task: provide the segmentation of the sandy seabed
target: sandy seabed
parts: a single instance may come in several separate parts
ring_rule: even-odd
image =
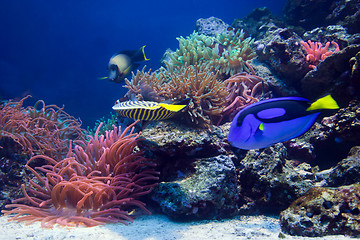
[[[56,226],[51,229],[41,228],[40,222],[28,225],[22,223],[12,222],[8,222],[8,217],[4,216],[0,217],[0,240],[20,240],[24,239],[35,240],[62,240],[69,239],[80,240],[84,239],[89,240],[173,240],[177,239],[186,240],[210,240],[214,239],[227,240],[254,239],[279,239],[280,227],[278,218],[266,216],[239,216],[233,219],[189,222],[174,222],[162,215],[139,216],[135,221],[127,226],[122,224],[108,224],[89,228],[80,226],[78,227],[62,227]],[[314,240],[324,239],[335,240],[352,239],[352,238],[340,235],[334,236],[328,236],[320,238],[299,237],[283,234],[285,240],[289,239]]]

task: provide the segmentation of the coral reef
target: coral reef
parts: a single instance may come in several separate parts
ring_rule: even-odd
[[[2,140],[2,144],[3,148],[2,151],[6,151],[0,160],[0,210],[4,209],[5,205],[10,203],[11,199],[15,199],[22,195],[20,190],[21,184],[25,181],[29,179],[29,173],[26,171],[24,171],[24,165],[28,159],[28,155],[23,153],[21,148],[17,143],[14,147],[14,142],[8,137],[6,141]]]
[[[270,81],[267,80],[275,95],[289,95],[285,92],[290,89],[293,94],[299,95],[303,95],[314,100],[323,94],[315,91],[313,95],[311,90],[313,86],[312,81],[309,80],[305,90],[302,83],[303,79],[310,69],[309,64],[306,60],[306,54],[300,42],[305,40],[309,40],[317,42],[337,42],[341,50],[350,45],[360,44],[360,34],[357,32],[352,32],[340,25],[312,24],[316,22],[308,24],[306,30],[295,26],[290,26],[285,22],[273,16],[270,11],[265,8],[256,9],[249,15],[241,20],[236,19],[233,23],[232,27],[244,29],[244,31],[249,33],[255,40],[253,45],[256,50],[258,57],[251,62],[254,67],[257,61],[263,63],[262,68],[267,67],[275,78]],[[358,88],[353,76],[349,76],[347,69],[348,63],[344,62],[340,59],[336,59],[332,64],[336,64],[332,68],[337,69],[341,68],[346,69],[340,73],[333,74],[333,69],[329,69],[330,74],[326,77],[332,80],[324,82],[326,91],[329,94],[328,84],[333,86],[337,80],[347,83],[336,89],[348,88],[350,92],[355,92],[351,89]],[[306,14],[312,11],[317,4],[323,4],[328,5],[320,10],[326,12],[330,4],[323,1],[317,2],[310,1],[310,2],[301,1],[295,2],[288,1],[287,5],[295,5],[307,11],[302,16],[302,20],[307,21],[313,18],[318,18],[317,14],[311,16]],[[345,9],[340,6],[354,6],[354,1],[337,1],[340,12]],[[315,88],[324,86],[317,84],[316,77],[314,81]],[[351,58],[356,54],[351,55],[348,51],[348,57]],[[342,24],[337,21],[330,24]],[[285,15],[288,13],[289,9],[285,9]],[[333,14],[329,10],[326,14]],[[344,12],[345,20],[347,15]],[[352,93],[352,97],[357,94]],[[301,24],[307,25],[301,21]],[[334,8],[333,4],[330,8]]]
[[[115,128],[111,131],[106,131],[106,137],[102,135],[98,136],[99,126],[94,136],[86,143],[70,148],[66,158],[60,161],[44,155],[38,155],[31,158],[26,164],[26,168],[34,174],[35,179],[30,181],[28,189],[22,184],[23,197],[16,200],[5,207],[14,209],[2,211],[7,215],[16,214],[9,219],[11,220],[32,222],[41,221],[43,227],[50,227],[55,224],[70,226],[81,224],[88,226],[93,226],[110,222],[120,222],[126,224],[133,221],[130,211],[136,206],[149,213],[144,203],[137,199],[150,192],[156,183],[158,173],[153,170],[154,164],[142,156],[142,151],[134,152],[139,135],[130,131],[132,124],[122,132],[120,128]],[[47,164],[37,167],[35,162],[39,159],[45,160]]]
[[[360,189],[360,184],[356,184],[332,189],[333,188],[316,187],[312,188],[301,197],[292,203],[289,208],[280,213],[280,222],[282,230],[293,235],[316,237],[333,234],[342,234],[352,236],[358,236],[360,233],[359,225],[360,221],[359,215],[360,201],[359,195]]]
[[[286,28],[286,24],[278,18],[273,15],[270,9],[266,7],[261,7],[263,8],[258,8],[254,9],[251,13],[242,19],[234,19],[233,24],[232,22],[232,27],[236,29],[237,28],[242,29],[255,39],[261,39],[265,36],[267,31],[272,31],[276,28],[280,27],[281,28]]]
[[[295,200],[314,187],[338,186],[357,182],[358,150],[349,148],[359,145],[358,112],[358,103],[355,99],[359,97],[358,70],[358,34],[352,34],[340,25],[307,27],[291,26],[273,16],[267,8],[255,10],[242,20],[236,20],[230,28],[220,20],[214,18],[198,20],[199,32],[195,32],[188,37],[179,37],[179,48],[175,52],[169,51],[165,54],[164,67],[152,72],[138,71],[131,81],[127,80],[127,98],[131,99],[174,102],[189,98],[193,101],[187,110],[171,121],[149,123],[144,125],[142,148],[147,149],[158,164],[161,183],[156,187],[151,196],[163,213],[176,220],[209,218],[218,216],[225,217],[238,213],[244,214],[258,212],[278,213],[288,207]],[[305,135],[265,149],[245,151],[233,148],[224,140],[228,130],[228,123],[239,110],[272,94],[276,96],[302,96],[315,100],[326,93],[331,93],[342,108],[336,113],[329,111],[324,114],[335,114],[318,122]],[[235,63],[238,68],[230,67],[230,61],[221,60],[225,65],[219,64],[220,59],[231,55],[230,51],[242,45],[256,48],[257,59],[250,48],[251,58]],[[189,128],[186,121],[206,128]],[[249,35],[253,36],[247,43],[244,39]],[[315,42],[328,42],[324,47]],[[351,230],[353,235],[357,235],[356,230]],[[234,178],[234,166],[237,179]],[[337,44],[342,50],[338,51]],[[221,126],[214,126],[215,122]]]
[[[175,68],[174,71],[169,71],[167,76],[170,80],[168,84],[165,85],[165,92],[164,96],[172,101],[181,100],[189,98],[191,100],[186,112],[188,114],[185,121],[201,126],[207,126],[216,123],[221,116],[223,108],[226,104],[226,97],[228,94],[227,90],[223,82],[218,81],[218,75],[213,73],[212,69],[203,64],[199,66],[184,66]]]
[[[170,120],[136,123],[143,133],[134,133],[132,124],[123,132],[111,125],[127,125],[128,119],[112,117],[106,124],[99,124],[86,142],[78,121],[56,106],[47,106],[40,100],[34,107],[22,108],[25,99],[1,105],[0,110],[0,182],[12,184],[23,196],[7,206],[6,214],[15,214],[11,219],[21,221],[42,221],[43,226],[50,227],[55,224],[71,226],[80,224],[92,226],[109,222],[132,222],[139,208],[148,213],[145,202],[175,220],[205,219],[231,217],[235,214],[264,213],[281,214],[282,229],[294,235],[315,236],[338,234],[359,235],[359,185],[341,186],[359,182],[360,109],[359,98],[360,89],[359,76],[360,35],[358,29],[359,6],[355,0],[331,1],[288,1],[284,21],[273,16],[268,8],[256,9],[242,20],[235,20],[231,27],[222,20],[213,17],[197,20],[197,31],[186,37],[178,37],[179,46],[176,51],[168,50],[164,55],[163,66],[155,71],[143,69],[133,73],[131,80],[125,79],[126,94],[120,101],[133,100],[175,103],[191,100],[187,107]],[[311,129],[300,137],[263,149],[246,151],[232,147],[227,140],[230,122],[241,109],[262,99],[274,96],[301,96],[314,100],[325,94],[331,94],[342,108],[338,112],[326,111]],[[0,198],[14,198],[15,194],[6,193],[3,186]],[[30,181],[19,187],[19,180],[31,177]],[[21,166],[26,162],[25,170]]]

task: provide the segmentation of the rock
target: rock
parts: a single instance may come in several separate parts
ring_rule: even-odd
[[[272,73],[272,69],[266,64],[265,63],[258,60],[259,59],[255,59],[252,61],[252,65],[256,73],[256,75],[264,79],[265,81],[269,86],[271,90],[271,94],[274,94],[272,95],[277,97],[294,96],[298,96],[299,94],[295,89],[290,86],[286,86],[285,81],[286,80],[282,79],[278,76]]]
[[[359,24],[360,20],[360,16],[359,1],[357,0],[342,0],[336,2],[334,10],[328,15],[326,20],[330,22],[337,22],[335,23],[343,26],[347,29],[349,33],[359,33],[360,31],[360,26]]]
[[[235,19],[232,24],[232,27],[242,29],[250,36],[256,39],[261,39],[266,33],[269,29],[277,28],[279,27],[284,28],[286,27],[284,23],[279,19],[273,15],[271,11],[266,7],[261,7],[263,8],[257,8],[253,10],[250,14],[243,19]]]
[[[215,17],[211,17],[209,18],[203,19],[201,18],[196,21],[196,30],[199,34],[203,34],[209,36],[216,37],[217,34],[220,34],[228,30],[229,25],[220,19]]]
[[[284,8],[283,12],[285,21],[291,25],[304,27],[302,28],[307,29],[311,29],[315,27],[326,25],[324,20],[332,11],[331,5],[328,1],[324,0],[316,1],[309,1],[305,0],[293,1],[288,0]]]
[[[281,142],[278,144],[260,151],[256,150],[249,150],[244,159],[242,159],[238,168],[238,177],[241,188],[240,194],[243,199],[239,199],[246,204],[252,201],[252,205],[255,210],[267,210],[273,213],[285,209],[295,200],[316,184],[321,186],[321,179],[316,178],[312,167],[306,163],[297,164],[294,160],[287,159],[286,154],[286,149]],[[249,210],[246,205],[245,210]]]
[[[320,42],[324,45],[329,41],[334,41],[339,44],[340,49],[342,49],[350,45],[355,44],[359,44],[360,42],[360,34],[354,34],[352,35],[347,33],[346,29],[343,26],[339,25],[329,25],[331,26],[322,27],[318,27],[314,29],[308,31],[303,34],[303,37],[305,41],[310,40],[314,42],[316,42],[314,41]]]
[[[170,121],[150,122],[142,131],[142,136],[144,139],[140,147],[147,150],[149,157],[158,163],[158,168],[161,173],[159,185],[152,191],[152,198],[159,206],[161,211],[174,220],[201,219],[208,219],[214,217],[229,217],[235,215],[237,208],[238,192],[236,174],[234,162],[238,161],[234,154],[230,150],[230,146],[226,141],[228,129],[230,124],[226,124],[221,127],[212,126],[208,129],[195,129]]]
[[[228,123],[224,129],[211,125],[208,129],[198,128],[189,128],[188,126],[179,124],[173,121],[156,121],[148,123],[142,131],[142,137],[147,140],[142,144],[149,150],[156,154],[168,155],[170,157],[181,157],[185,158],[194,157],[203,157],[214,156],[225,153],[230,147],[229,143],[226,141],[230,124]]]
[[[356,55],[349,60],[349,62],[351,66],[351,72],[352,86],[354,90],[355,93],[357,89],[358,93],[359,92],[360,86],[360,81],[358,81],[360,78],[360,50]]]
[[[268,25],[264,26],[267,30],[263,38],[254,42],[254,46],[258,55],[259,60],[266,63],[274,71],[276,75],[283,79],[287,85],[299,90],[299,82],[305,75],[308,71],[308,65],[305,59],[305,53],[300,44],[301,38],[293,31],[287,28],[279,28],[275,26],[270,26]]]
[[[360,102],[353,99],[348,106],[338,110],[334,110],[331,116],[322,118],[321,122],[316,122],[312,128],[302,136],[290,140],[283,143],[287,149],[287,154],[288,158],[302,162],[306,162],[310,164],[319,166],[319,170],[329,170],[336,166],[341,160],[346,158],[351,148],[352,147],[360,145]],[[331,110],[325,114],[327,114],[327,115],[331,114]]]
[[[349,145],[354,145],[360,144],[360,102],[356,100],[352,100],[347,107],[339,109],[335,114],[329,117],[325,117],[322,119],[320,128],[316,131],[323,133],[318,134],[314,134],[311,141],[315,143],[329,139],[333,139],[337,142],[345,142]]]
[[[223,155],[219,155],[215,157],[196,159],[193,163],[195,172],[184,178],[177,178],[177,180],[169,182],[162,182],[153,190],[152,199],[159,204],[163,213],[175,220],[207,219],[215,217],[220,217],[220,218],[233,216],[236,214],[238,195],[235,167],[232,160],[237,158],[233,155],[231,156]]]
[[[359,32],[359,27],[360,11],[358,6],[360,1],[356,0],[349,0],[331,1],[331,2],[324,0],[314,1],[302,0],[294,1],[288,0],[284,8],[284,18],[287,23],[291,25],[298,26],[308,30],[321,26],[333,25],[335,24],[342,25],[347,28],[348,28],[350,33]]]
[[[15,199],[19,198],[24,195],[21,190],[21,184],[29,181],[33,175],[29,171],[25,169],[25,165],[30,156],[24,153],[22,148],[20,144],[16,142],[11,138],[6,136],[1,136],[0,139],[0,204],[0,210],[3,210],[5,205],[11,203],[11,199]]]
[[[352,236],[358,236],[360,233],[360,184],[354,184],[352,185],[344,186],[337,188],[332,188],[316,187],[312,188],[301,197],[293,202],[288,209],[281,212],[280,217],[280,222],[282,230],[292,235],[296,235],[314,237],[318,237],[333,234],[342,234]]]
[[[345,48],[338,52],[326,57],[324,61],[320,62],[316,69],[309,71],[301,81],[301,91],[304,96],[310,99],[315,99],[322,95],[328,93],[332,93],[336,96],[339,96],[340,99],[349,99],[353,97],[352,91],[347,87],[351,87],[351,81],[350,79],[351,69],[349,61],[356,53],[360,51],[360,44],[356,45],[351,45]]]
[[[331,172],[328,179],[328,185],[331,186],[336,186],[347,185],[356,183],[360,182],[360,146],[356,146],[350,149],[349,156],[338,163],[335,167],[331,169]]]
[[[252,36],[256,40],[253,45],[258,57],[251,62],[255,70],[257,75],[263,78],[270,86],[271,90],[275,96],[280,96],[299,95],[294,88],[294,86],[298,85],[299,80],[305,75],[308,70],[306,62],[304,61],[305,55],[299,43],[300,37],[290,29],[286,28],[286,25],[279,19],[272,15],[271,11],[267,7],[254,9],[248,16],[246,16],[243,20],[235,19],[231,27],[243,29],[247,35]]]
[[[295,138],[290,140],[283,143],[284,145],[287,149],[287,155],[290,159],[294,160],[298,160],[302,162],[308,162],[308,163],[312,162],[316,159],[316,155],[314,151],[314,146],[310,143],[306,137],[302,137],[298,138]]]

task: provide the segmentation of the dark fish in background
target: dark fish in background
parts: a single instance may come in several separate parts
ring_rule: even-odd
[[[298,97],[292,97],[276,98],[260,101],[245,108],[238,113],[231,124],[229,132],[228,141],[234,146],[241,149],[256,149],[268,147],[276,143],[281,142],[300,136],[310,129],[321,111],[325,109],[338,109],[339,107],[334,99],[328,95],[312,103],[306,99]]]
[[[162,120],[170,118],[174,116],[178,112],[186,108],[190,101],[189,99],[186,99],[176,104],[160,103],[148,101],[134,101],[118,102],[113,106],[113,110],[117,111],[120,116],[130,118],[136,120],[145,120],[149,121],[158,120]]]
[[[120,83],[128,76],[129,76],[131,72],[140,66],[138,62],[142,61],[146,61],[150,60],[146,58],[144,50],[145,46],[143,46],[138,50],[130,50],[122,51],[115,55],[111,57],[108,66],[109,76],[100,79],[108,79],[113,82]]]

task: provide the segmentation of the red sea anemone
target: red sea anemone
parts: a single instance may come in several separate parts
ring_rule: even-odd
[[[73,142],[82,141],[86,137],[82,128],[80,119],[76,119],[65,112],[63,107],[61,108],[55,105],[47,105],[41,100],[37,101],[36,105],[23,108],[23,101],[32,96],[26,96],[18,102],[9,101],[5,104],[0,104],[0,148],[4,148],[2,139],[9,138],[21,146],[23,151],[31,155],[44,154],[58,159],[66,155],[70,138]]]
[[[7,215],[14,214],[9,220],[32,222],[41,221],[43,227],[51,227],[56,223],[67,226],[82,224],[86,226],[93,226],[110,222],[120,222],[126,224],[133,221],[130,211],[136,206],[150,213],[145,207],[145,204],[137,199],[141,196],[149,193],[156,184],[158,172],[153,170],[154,164],[144,157],[142,151],[134,151],[138,141],[139,133],[129,132],[133,125],[126,128],[122,133],[119,127],[106,132],[106,136],[102,135],[98,136],[100,125],[95,134],[87,143],[83,142],[83,146],[77,145],[69,151],[65,159],[58,161],[48,156],[40,155],[32,157],[25,166],[35,175],[35,179],[31,180],[27,189],[22,185],[24,197],[16,200],[5,207],[14,209],[2,211]],[[47,163],[40,167],[31,167],[37,159],[44,159]]]

